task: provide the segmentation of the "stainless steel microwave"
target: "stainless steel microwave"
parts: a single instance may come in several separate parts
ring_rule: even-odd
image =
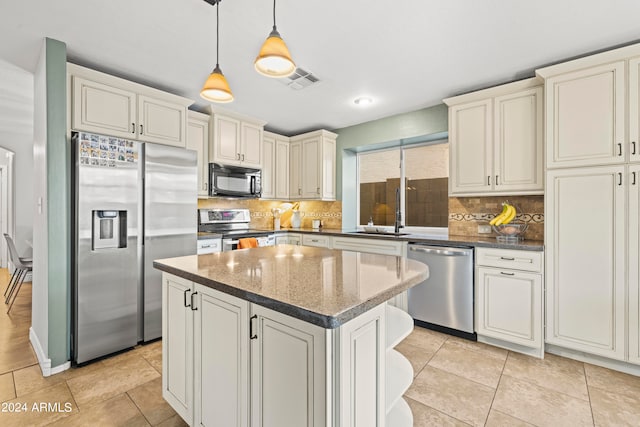
[[[246,198],[259,198],[261,195],[261,171],[256,169],[224,165],[216,163],[209,163],[209,169],[210,181],[209,196],[216,196]]]

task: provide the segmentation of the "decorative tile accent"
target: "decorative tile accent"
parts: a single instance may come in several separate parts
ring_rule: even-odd
[[[269,229],[273,228],[273,216],[272,209],[277,208],[284,203],[294,203],[294,201],[278,201],[251,199],[250,200],[216,199],[198,199],[198,208],[245,208],[250,210],[251,214],[250,226],[253,228],[265,229]],[[312,220],[317,219],[321,219],[323,227],[333,229],[342,229],[342,203],[338,201],[300,201],[301,223],[301,228],[312,228]]]
[[[517,207],[519,213],[515,216],[517,221],[528,223],[528,228],[524,235],[527,240],[544,240],[544,196],[493,196],[489,197],[449,197],[449,217],[448,226],[450,235],[478,236],[478,225],[487,224],[502,211],[502,204],[506,199],[511,204]]]

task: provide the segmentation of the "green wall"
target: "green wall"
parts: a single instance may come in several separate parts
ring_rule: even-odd
[[[52,368],[61,365],[70,360],[70,299],[71,277],[70,272],[71,258],[70,173],[72,165],[70,159],[70,149],[66,136],[67,121],[66,116],[67,109],[66,66],[66,45],[58,40],[46,39],[46,88],[47,142],[46,157],[48,206],[47,210],[48,248],[48,352]]]
[[[336,184],[337,198],[342,200],[342,222],[344,230],[350,230],[355,228],[357,224],[357,175],[356,152],[396,146],[447,138],[448,124],[448,109],[445,104],[439,105],[336,130],[338,134],[336,160]]]

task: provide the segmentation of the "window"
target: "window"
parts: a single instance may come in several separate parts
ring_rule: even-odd
[[[358,153],[359,225],[366,225],[371,219],[375,225],[393,226],[395,221],[396,189],[402,187],[400,207],[404,225],[408,227],[448,227],[448,144],[445,140],[432,143],[377,151]]]

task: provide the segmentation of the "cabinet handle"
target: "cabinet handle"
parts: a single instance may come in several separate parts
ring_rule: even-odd
[[[636,185],[636,172],[632,172],[633,182],[632,180],[632,185]]]
[[[132,123],[132,133],[135,134],[135,123]]]
[[[237,160],[240,160],[240,153],[237,153]]]
[[[320,187],[317,187],[317,193],[319,196],[320,192]]]
[[[244,161],[245,160],[245,156],[243,153],[241,156],[241,160]]]
[[[487,179],[487,184],[489,187],[490,183],[490,176],[488,176]]]
[[[257,334],[254,334],[253,329],[253,320],[256,319],[257,319],[257,315],[254,315],[250,317],[249,325],[250,333],[250,339],[257,339]]]
[[[184,307],[189,307],[192,305],[188,304],[187,303],[187,293],[191,291],[191,289],[186,289],[184,292]]]
[[[619,172],[618,175],[619,179],[618,184],[620,187],[622,184],[622,173]]]
[[[513,261],[516,259],[512,257],[506,257],[502,256],[500,257],[502,260]]]
[[[618,152],[619,150],[619,154],[617,155],[622,156],[622,144],[620,143],[617,144],[619,149]]]
[[[513,276],[516,274],[514,273],[502,272],[501,270],[500,274],[509,276]]]
[[[499,185],[498,179],[498,175],[496,175],[495,178],[495,184],[496,186]]]
[[[630,154],[635,155],[636,153],[636,142],[634,141],[632,141],[632,153]]]
[[[141,123],[140,128],[140,135],[144,134],[143,133],[143,126]]]
[[[194,300],[194,296],[197,295],[197,292],[195,292],[191,294],[191,310],[193,311],[197,311],[197,307],[195,305]]]
[[[298,195],[301,195],[301,190],[299,187],[298,191]]]

